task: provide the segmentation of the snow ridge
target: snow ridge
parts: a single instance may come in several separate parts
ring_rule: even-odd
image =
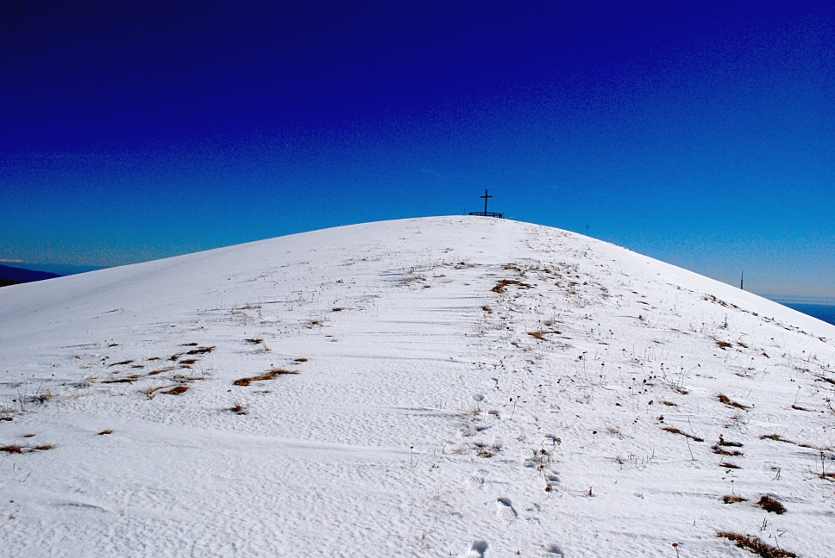
[[[473,216],[412,219],[335,228],[0,290],[0,556],[277,556],[747,556],[756,540],[776,556],[829,556],[835,542],[833,411],[835,327],[743,291],[603,242],[549,227]]]

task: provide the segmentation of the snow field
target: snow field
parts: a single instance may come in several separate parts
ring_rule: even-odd
[[[800,556],[831,556],[835,455],[833,439],[834,327],[743,291],[596,240],[548,227],[477,217],[442,217],[376,223],[319,231],[0,290],[0,417],[0,471],[0,555],[13,556],[400,556],[751,556],[719,533],[739,533]],[[767,494],[786,506],[783,515],[766,511],[756,503]]]

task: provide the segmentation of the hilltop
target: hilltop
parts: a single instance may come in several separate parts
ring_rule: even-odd
[[[829,556],[835,544],[835,497],[834,326],[719,282],[601,241],[549,227],[481,217],[436,217],[364,224],[312,232],[0,289],[0,555],[201,556],[721,556]]]

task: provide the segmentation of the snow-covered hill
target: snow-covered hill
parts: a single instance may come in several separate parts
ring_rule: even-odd
[[[0,556],[750,556],[759,539],[763,556],[830,557],[835,546],[834,327],[740,290],[609,244],[549,227],[478,217],[442,217],[375,223],[318,231],[0,290]],[[785,514],[765,510],[764,495],[783,505]]]

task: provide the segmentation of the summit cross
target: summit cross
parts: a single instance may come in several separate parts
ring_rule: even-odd
[[[484,214],[486,217],[487,215],[487,211],[488,199],[494,197],[490,195],[488,195],[488,191],[489,190],[485,189],[485,195],[479,197],[485,199]]]

